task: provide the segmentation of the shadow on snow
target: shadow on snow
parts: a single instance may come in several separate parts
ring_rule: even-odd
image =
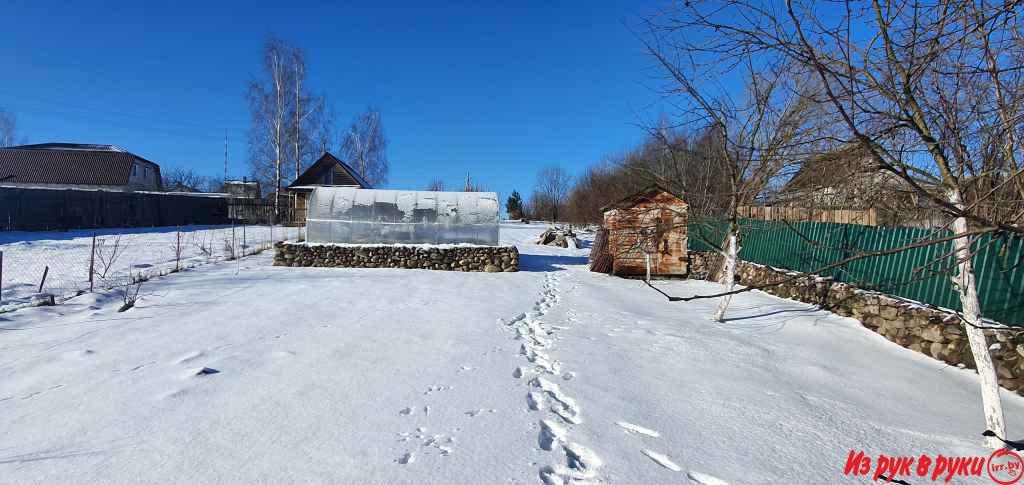
[[[539,255],[520,253],[520,257],[519,267],[520,271],[533,272],[541,272],[560,271],[565,269],[565,266],[580,265],[588,264],[588,258],[584,256]]]

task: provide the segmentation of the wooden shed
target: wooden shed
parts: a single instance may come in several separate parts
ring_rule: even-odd
[[[602,208],[603,228],[594,246],[595,253],[592,259],[592,269],[622,276],[642,276],[646,274],[648,258],[652,276],[681,276],[687,273],[687,235],[688,205],[681,197],[659,186],[650,186],[619,201]]]
[[[374,188],[350,166],[326,151],[319,159],[289,185],[286,190],[293,196],[294,222],[305,226],[310,195],[316,187],[353,187],[365,189]]]

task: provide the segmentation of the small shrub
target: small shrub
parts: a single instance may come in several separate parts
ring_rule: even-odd
[[[144,282],[148,280],[141,272],[133,275],[129,269],[129,274],[124,283],[119,289],[122,297],[123,304],[118,310],[118,312],[124,312],[134,307],[138,299],[138,297]]]

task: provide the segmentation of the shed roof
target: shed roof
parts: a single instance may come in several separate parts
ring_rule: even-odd
[[[158,182],[160,178],[159,165],[113,145],[57,143],[47,143],[0,148],[0,181],[15,183],[61,184],[76,185],[100,185],[121,186],[129,183],[133,165],[137,162],[147,164],[155,170]]]
[[[617,201],[600,208],[600,212],[604,213],[610,210],[632,206],[644,200],[648,200],[658,193],[665,193],[677,199],[682,205],[687,205],[681,196],[657,184],[652,184],[632,194]]]
[[[325,170],[335,166],[340,167],[349,179],[333,185],[348,186],[355,186],[366,189],[374,188],[350,166],[330,153],[326,151],[320,158],[289,185],[288,188],[299,188],[305,186],[315,186],[320,175]]]

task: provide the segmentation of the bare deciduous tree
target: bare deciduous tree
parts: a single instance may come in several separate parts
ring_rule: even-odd
[[[188,169],[181,167],[176,167],[162,173],[163,180],[162,183],[164,190],[175,192],[203,192],[208,186],[208,182],[206,178],[198,174],[192,169]]]
[[[729,221],[729,230],[721,250],[725,262],[720,281],[730,290],[734,289],[742,235],[738,212],[740,207],[750,205],[763,196],[773,180],[787,167],[798,162],[800,153],[811,143],[809,124],[814,119],[813,84],[798,76],[794,76],[788,63],[766,55],[759,57],[756,67],[754,58],[748,54],[733,69],[744,77],[743,91],[739,97],[727,92],[712,92],[700,88],[700,77],[709,74],[705,66],[691,61],[696,53],[689,47],[680,48],[678,43],[665,43],[664,34],[672,35],[672,30],[652,23],[652,41],[647,43],[648,51],[667,74],[670,84],[669,93],[682,98],[680,109],[681,123],[705,123],[717,152],[707,154],[707,158],[723,172],[724,191],[717,187],[717,192],[724,192],[724,207],[718,208]],[[732,295],[724,295],[713,316],[716,321],[723,321]]]
[[[435,178],[426,186],[425,190],[430,191],[445,191],[445,186],[444,181],[439,178]]]
[[[550,217],[552,221],[557,221],[561,210],[565,205],[572,183],[572,176],[559,165],[551,165],[540,170],[537,175],[537,180],[531,200],[532,208],[541,215]]]
[[[387,183],[390,169],[387,154],[387,143],[380,112],[377,108],[371,106],[354,120],[348,130],[341,134],[341,150],[343,157],[356,171],[365,180],[374,187],[380,187]]]
[[[293,114],[289,120],[291,124],[288,134],[291,147],[290,156],[290,164],[294,166],[294,177],[297,178],[326,148],[330,142],[330,131],[331,119],[325,96],[312,93],[304,87],[307,71],[304,52],[297,48],[291,48],[289,65],[293,72],[292,78]]]
[[[119,234],[111,238],[102,238],[97,240],[95,247],[96,267],[93,272],[103,280],[107,279],[108,275],[113,275],[114,266],[125,251],[127,244],[122,244],[121,234]],[[106,244],[112,238],[112,244]]]
[[[984,333],[971,250],[974,239],[982,233],[1024,233],[1020,220],[1023,215],[1024,185],[1021,149],[1024,49],[1019,3],[955,2],[909,3],[892,0],[835,3],[825,7],[814,3],[791,0],[782,5],[740,0],[721,2],[690,2],[676,5],[657,20],[663,30],[680,34],[677,46],[728,69],[743,64],[749,52],[786,59],[794,72],[812,76],[821,87],[815,100],[827,108],[837,122],[831,133],[838,146],[855,145],[867,153],[877,170],[899,177],[915,192],[946,214],[952,237],[937,231],[934,241],[953,239],[956,268],[953,283],[964,311],[960,314],[979,375],[986,426],[996,434],[986,441],[991,447],[1002,447],[998,438],[1007,436],[997,378]],[[920,184],[921,177],[935,179],[935,185]]]
[[[463,186],[461,190],[464,192],[483,192],[487,190],[484,184],[480,182],[473,179],[469,173],[467,173],[464,182]]]

